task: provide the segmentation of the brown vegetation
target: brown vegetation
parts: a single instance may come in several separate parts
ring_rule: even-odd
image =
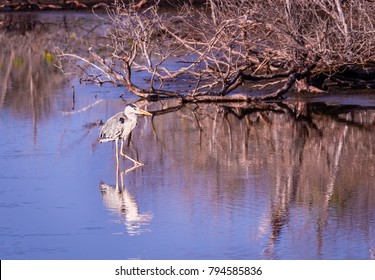
[[[4,0],[0,2],[0,11],[7,11],[40,10],[49,10],[72,9],[85,9],[89,7],[100,7],[106,5],[105,2],[114,2],[110,1],[88,0],[90,1],[82,0]]]
[[[78,9],[97,8],[108,7],[113,4],[116,0],[0,0],[0,12],[4,11],[43,10],[49,10],[72,9]],[[158,2],[158,5],[169,6],[181,5],[182,3],[187,2],[195,4],[202,4],[206,1],[202,0],[179,0],[175,1],[169,0],[140,0],[136,1],[128,0],[123,0],[124,3],[130,3],[134,9],[139,9],[149,5],[155,4],[155,2]]]
[[[375,2],[366,0],[336,1],[316,0],[308,1],[300,0],[254,1],[250,0],[226,1],[209,0],[207,6],[199,7],[187,4],[172,13],[161,13],[157,4],[143,10],[134,10],[134,4],[125,4],[116,0],[114,8],[108,11],[112,22],[110,56],[100,56],[94,45],[89,51],[89,57],[85,58],[74,54],[61,53],[62,57],[77,58],[90,66],[92,70],[86,70],[86,80],[100,84],[107,82],[124,86],[132,93],[143,98],[166,97],[176,97],[185,101],[247,101],[277,99],[283,97],[295,84],[297,90],[318,93],[328,91],[334,86],[356,88],[373,88],[375,84]],[[140,71],[148,74],[148,87],[133,83],[132,75]],[[184,87],[179,93],[167,88],[169,83],[183,83]],[[261,86],[263,95],[249,93],[259,90]],[[178,61],[172,68],[170,61]]]

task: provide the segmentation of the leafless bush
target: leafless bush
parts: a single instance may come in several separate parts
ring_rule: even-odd
[[[145,98],[156,95],[174,97],[187,101],[251,100],[279,98],[295,84],[307,91],[322,91],[327,80],[344,83],[336,74],[341,74],[349,67],[368,67],[375,64],[375,1],[355,0],[348,1],[332,0],[271,0],[259,1],[249,0],[225,1],[210,0],[205,7],[197,7],[186,5],[172,12],[160,12],[157,4],[141,11],[134,9],[134,5],[127,5],[117,1],[113,10],[109,10],[113,28],[111,33],[112,43],[111,57],[101,57],[95,51],[95,46],[90,49],[91,58],[76,57],[90,64],[95,71],[86,77],[91,81],[101,83],[108,81],[112,83],[124,85],[132,93]],[[273,90],[262,96],[255,97],[245,93],[228,95],[245,83],[256,86],[262,81],[262,87],[272,86]],[[148,74],[148,87],[143,87],[134,83],[132,76],[137,70]],[[181,92],[172,91],[167,87],[170,82],[179,83],[183,80],[185,86]],[[374,84],[374,77],[369,76],[364,85]],[[75,55],[61,54],[66,57]]]

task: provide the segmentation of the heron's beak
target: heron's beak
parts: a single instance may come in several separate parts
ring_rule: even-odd
[[[145,110],[139,109],[137,109],[137,113],[140,114],[148,116],[152,116],[153,115],[149,112]]]

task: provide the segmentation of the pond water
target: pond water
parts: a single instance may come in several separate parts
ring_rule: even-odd
[[[173,101],[138,104],[156,114],[152,117],[141,117],[126,149],[127,153],[146,165],[132,170],[130,161],[122,159],[117,167],[114,146],[110,143],[98,144],[97,139],[101,122],[123,109],[126,104],[135,100],[127,94],[119,98],[124,89],[105,86],[81,85],[76,78],[68,78],[53,66],[50,50],[56,45],[80,51],[90,44],[100,44],[105,26],[89,13],[0,14],[0,259],[375,259],[375,95],[363,93],[354,97],[348,94],[289,99],[283,102],[253,105],[235,104],[191,104],[180,107]]]

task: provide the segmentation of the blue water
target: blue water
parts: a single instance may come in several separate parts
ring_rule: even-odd
[[[116,165],[114,146],[110,143],[98,144],[97,139],[101,122],[123,109],[126,104],[136,100],[128,94],[119,98],[124,89],[108,86],[80,85],[75,77],[68,79],[53,70],[53,65],[39,66],[40,75],[33,75],[34,87],[30,87],[27,62],[12,68],[13,76],[6,78],[9,54],[2,53],[0,73],[2,84],[6,83],[5,90],[1,91],[0,124],[0,259],[372,259],[375,253],[375,160],[373,109],[362,105],[364,99],[357,99],[361,107],[335,115],[320,113],[296,117],[286,111],[247,111],[246,115],[239,117],[225,106],[189,104],[177,111],[141,118],[125,151],[146,165],[123,174],[132,164],[120,158],[120,167]],[[142,107],[154,112],[173,106],[173,100],[153,103],[139,103]],[[306,99],[302,104],[316,108]],[[73,104],[72,85],[75,91],[75,103]]]

